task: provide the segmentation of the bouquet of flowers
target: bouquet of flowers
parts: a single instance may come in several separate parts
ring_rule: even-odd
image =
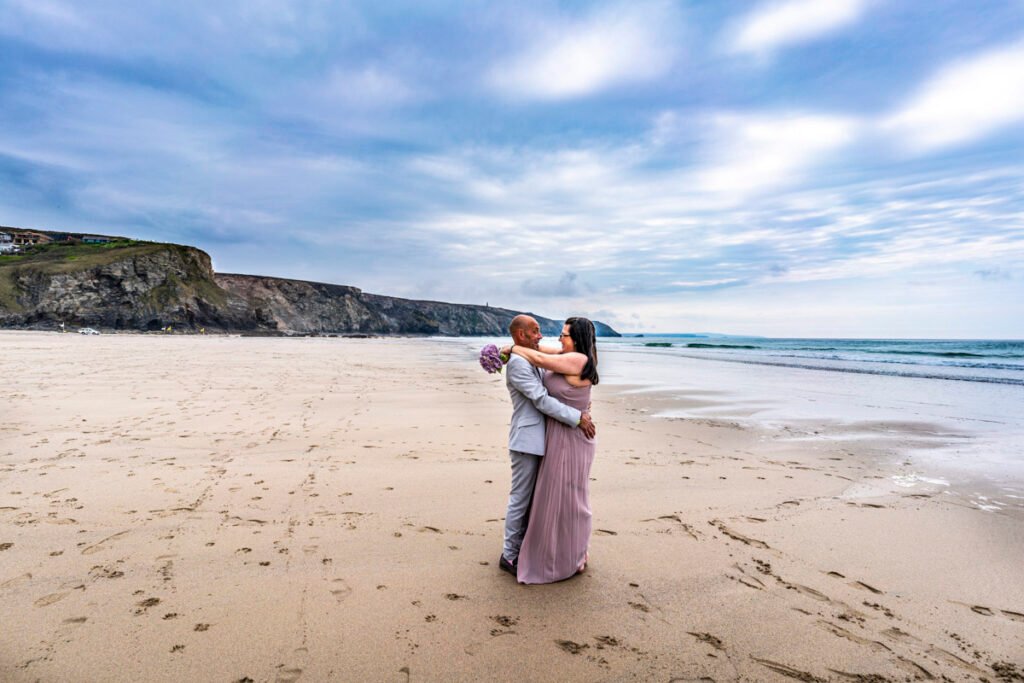
[[[507,357],[500,353],[496,345],[492,344],[488,344],[481,349],[479,361],[484,370],[491,374],[496,373],[501,373],[504,364],[508,361]]]

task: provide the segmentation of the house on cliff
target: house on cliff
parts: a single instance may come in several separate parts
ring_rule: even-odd
[[[52,242],[53,238],[48,235],[39,232],[23,230],[16,230],[7,228],[3,231],[10,236],[10,242],[16,247],[29,246],[39,244],[44,244]]]

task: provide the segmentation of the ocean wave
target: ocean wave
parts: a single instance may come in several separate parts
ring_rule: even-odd
[[[805,363],[791,363],[762,360],[717,357],[710,360],[757,365],[763,365],[792,368],[859,374],[913,378],[977,382],[1020,386],[1024,386],[1024,378],[1000,377],[969,375],[956,375],[920,372],[889,370],[873,368],[863,368],[828,366]],[[700,360],[709,360],[707,356],[693,356],[685,354],[678,354],[683,356]]]
[[[871,353],[917,356],[926,356],[956,358],[986,358],[990,357],[1009,358],[1013,358],[1024,357],[1024,355],[988,354],[983,354],[967,352],[948,352],[926,351],[913,351],[893,349],[891,350],[861,350],[862,352]]]
[[[689,343],[685,345],[688,348],[711,348],[734,349],[759,349],[764,347],[752,345],[741,345],[719,344],[695,343]]]
[[[878,349],[866,348],[856,345],[852,345],[848,347],[825,346],[819,347],[811,346],[789,347],[783,346],[773,347],[769,346],[757,347],[767,350],[821,352],[838,352],[906,356],[919,356],[941,358],[981,358],[1020,359],[1024,358],[1024,353],[983,353],[963,351],[902,350],[897,348],[885,349]]]
[[[865,358],[832,354],[828,355],[813,355],[774,353],[769,356],[775,358],[789,358],[837,361],[855,363],[868,363],[902,365],[918,365],[996,370],[1024,371],[1024,364],[992,362],[977,362],[946,360],[936,359],[935,363],[927,363],[919,359]],[[987,358],[985,355],[980,358]]]
[[[835,354],[827,356],[838,360],[866,361],[875,356],[874,362],[898,363],[903,362],[913,364],[918,363],[913,359],[933,359],[938,362],[954,360],[977,361],[1012,361],[1006,365],[976,365],[980,367],[1014,369],[1013,361],[1024,358],[1020,343],[1006,344],[994,344],[990,353],[987,348],[966,350],[901,349],[898,345],[887,348],[872,348],[862,343],[852,343],[848,345],[827,345],[819,346],[805,345],[795,346],[769,343],[759,344],[692,342],[686,343],[674,343],[667,341],[646,341],[643,346],[668,348],[675,347],[716,350],[755,350],[776,355],[793,355],[800,358],[799,352],[814,354]]]

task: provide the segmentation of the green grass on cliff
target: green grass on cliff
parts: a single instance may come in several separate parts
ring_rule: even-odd
[[[75,272],[109,264],[137,254],[153,253],[173,245],[125,240],[101,244],[86,244],[54,243],[29,247],[21,254],[16,255],[0,256],[0,271],[28,267],[50,274]]]
[[[151,253],[165,247],[163,245],[126,240],[100,244],[82,244],[54,243],[29,247],[21,254],[0,256],[0,307],[13,311],[20,311],[21,307],[17,301],[17,288],[14,283],[15,276],[26,271],[32,271],[48,274],[70,273],[106,265],[136,254]]]
[[[190,247],[164,243],[142,242],[131,240],[121,240],[102,244],[54,243],[29,247],[22,254],[0,256],[0,307],[12,311],[21,311],[22,307],[17,303],[18,289],[15,284],[15,278],[18,274],[35,272],[45,275],[68,274],[99,268],[130,258],[158,253],[169,249],[183,251]],[[224,292],[213,283],[197,276],[189,283],[199,295],[215,303],[222,304],[226,298]],[[155,299],[170,299],[184,285],[175,277],[176,282],[168,283],[167,292],[155,293]]]

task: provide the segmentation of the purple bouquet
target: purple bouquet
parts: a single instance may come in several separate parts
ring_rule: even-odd
[[[479,360],[481,366],[489,373],[501,373],[504,362],[498,348],[493,344],[488,344],[481,349]]]

